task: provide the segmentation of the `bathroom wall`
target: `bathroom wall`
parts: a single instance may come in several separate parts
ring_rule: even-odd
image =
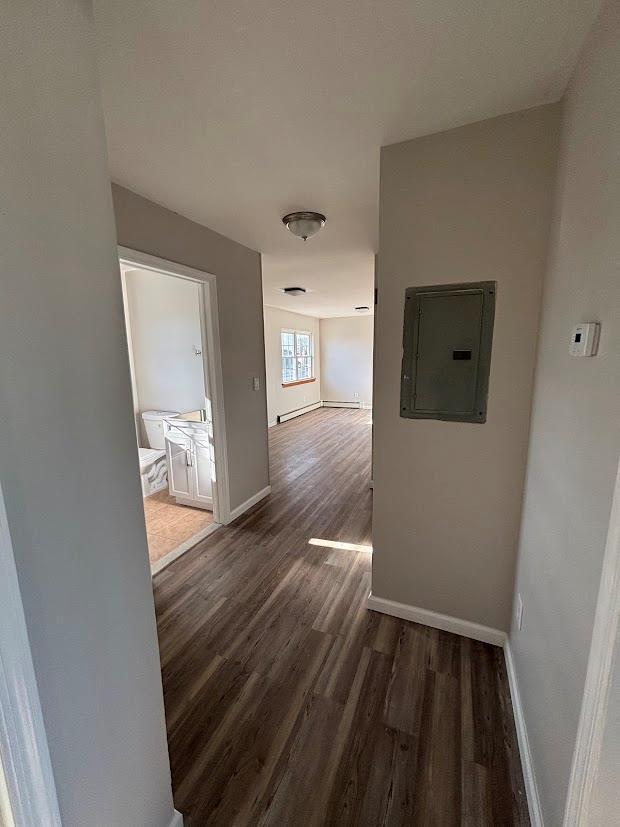
[[[125,272],[127,307],[135,384],[135,398],[136,420],[141,445],[148,446],[140,412],[153,409],[173,410],[184,412],[204,407],[205,399],[204,364],[202,355],[194,353],[202,348],[200,308],[200,286],[193,282],[150,271],[136,269]]]
[[[135,444],[120,280],[90,2],[19,0],[3,4],[0,32],[0,74],[2,78],[2,128],[0,132],[0,170],[3,204],[0,226],[0,267],[2,286],[0,312],[0,476],[63,825],[67,827],[170,826],[174,817],[154,608]]]
[[[264,306],[264,317],[266,370],[268,419],[269,425],[275,425],[278,416],[315,403],[321,400],[321,372],[319,319],[269,306]],[[314,369],[316,382],[282,388],[281,337],[282,329],[287,329],[312,332],[314,339]]]
[[[327,318],[320,320],[321,361],[322,365],[321,392],[323,401],[361,403],[367,405],[372,405],[373,339],[374,318],[372,314],[363,316]]]

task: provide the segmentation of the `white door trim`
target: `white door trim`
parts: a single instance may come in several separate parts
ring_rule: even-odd
[[[564,827],[587,827],[590,823],[590,810],[593,789],[597,774],[606,722],[610,687],[613,671],[613,655],[619,627],[620,607],[620,464],[615,486],[602,570],[583,697],[564,818]]]
[[[119,245],[118,250],[119,259],[124,264],[190,280],[202,284],[201,298],[202,308],[203,348],[206,386],[211,394],[215,461],[215,479],[213,488],[214,510],[214,520],[222,525],[231,522],[230,505],[229,471],[221,357],[216,280],[215,275]]]
[[[2,492],[0,486],[0,755],[8,790],[11,813],[16,827],[29,827],[36,824],[60,827],[61,823],[56,791],[23,608],[6,512]]]

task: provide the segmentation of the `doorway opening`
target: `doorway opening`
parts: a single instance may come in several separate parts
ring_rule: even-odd
[[[229,520],[226,455],[215,284],[212,276],[132,251],[119,249],[119,255],[137,445],[137,458],[142,488],[151,574],[157,573]]]

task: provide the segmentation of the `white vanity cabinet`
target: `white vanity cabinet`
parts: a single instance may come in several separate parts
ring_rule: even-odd
[[[184,414],[165,423],[166,447],[168,470],[169,492],[179,503],[209,510],[213,510],[212,471],[212,450],[210,436],[211,427],[209,422],[186,419],[190,414]]]

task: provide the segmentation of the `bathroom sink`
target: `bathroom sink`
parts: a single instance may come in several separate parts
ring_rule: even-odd
[[[175,419],[190,422],[207,422],[206,409],[200,409],[198,410],[182,413]]]

